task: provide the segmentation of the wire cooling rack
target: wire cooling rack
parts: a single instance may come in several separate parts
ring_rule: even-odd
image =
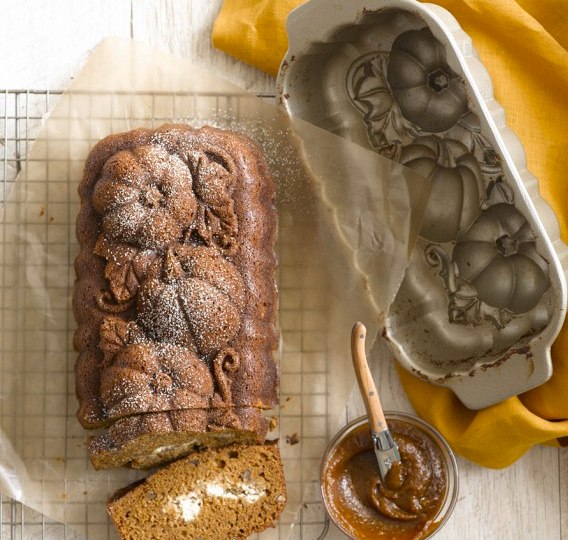
[[[328,402],[325,339],[325,321],[318,306],[303,305],[302,291],[293,289],[285,281],[279,280],[280,296],[280,325],[285,347],[279,354],[281,373],[281,406],[272,412],[278,419],[278,428],[271,434],[285,440],[288,435],[292,441],[297,440],[297,444],[283,445],[283,459],[286,471],[289,496],[294,502],[303,499],[295,518],[283,519],[276,530],[264,532],[259,538],[269,540],[283,538],[292,529],[292,540],[320,540],[327,536],[330,525],[321,501],[318,482],[305,472],[307,462],[313,467],[328,439],[327,406]],[[61,95],[62,91],[30,90],[7,90],[0,93],[0,149],[2,161],[0,168],[0,198],[2,227],[7,226],[4,208],[4,201],[22,167],[45,118]],[[89,528],[80,524],[65,526],[0,493],[0,540],[47,539],[81,539],[89,537]],[[305,271],[296,260],[288,260],[290,250],[283,232],[287,216],[280,216],[281,228],[279,248],[280,269],[295,265],[297,273]],[[171,120],[171,116],[162,117],[152,114],[157,126],[161,122]],[[116,537],[113,528],[101,523],[99,526],[108,527],[108,539]],[[67,378],[73,375],[73,362],[68,363]],[[5,244],[2,242],[2,261],[6,261]],[[43,182],[48,183],[47,164],[43,163],[46,173]],[[2,273],[2,287],[8,286]],[[261,95],[266,99],[274,99],[272,95]],[[5,309],[2,296],[1,310]]]

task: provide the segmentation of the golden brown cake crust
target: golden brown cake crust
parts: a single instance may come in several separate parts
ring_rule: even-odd
[[[78,325],[73,344],[80,354],[76,364],[76,390],[80,405],[77,417],[86,428],[100,427],[127,415],[170,410],[246,407],[271,408],[277,403],[278,371],[271,354],[277,347],[274,241],[277,229],[273,182],[260,152],[250,140],[234,133],[207,127],[196,130],[184,125],[167,125],[155,130],[141,129],[110,136],[98,143],[89,154],[79,189],[81,207],[77,221],[77,234],[81,250],[75,262],[76,278],[73,306]]]
[[[164,467],[143,481],[116,492],[108,501],[107,509],[121,537],[125,540],[167,540],[175,538],[190,538],[196,540],[229,539],[244,539],[271,526],[275,525],[286,504],[287,495],[278,446],[271,444],[260,446],[250,446],[236,445],[199,452]]]

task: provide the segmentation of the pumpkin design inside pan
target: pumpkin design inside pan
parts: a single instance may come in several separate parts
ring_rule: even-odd
[[[534,184],[534,177],[528,173],[520,145],[505,146],[503,141],[516,142],[503,121],[498,126],[489,113],[486,102],[496,108],[487,74],[456,20],[444,9],[410,0],[387,0],[371,7],[362,0],[341,3],[341,9],[330,9],[324,0],[312,0],[292,13],[288,21],[289,49],[279,74],[278,86],[282,104],[287,111],[364,146],[429,178],[432,187],[419,237],[402,285],[388,313],[385,333],[395,355],[405,368],[428,380],[451,387],[466,405],[478,409],[542,383],[551,375],[550,346],[563,321],[566,305],[565,279],[554,247],[565,248],[558,238],[549,238],[546,226],[558,237],[556,217],[536,193],[529,197],[524,184]],[[316,16],[321,23],[315,31],[309,21]]]

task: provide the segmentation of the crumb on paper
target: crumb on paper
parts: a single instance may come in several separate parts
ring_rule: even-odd
[[[286,443],[292,445],[298,444],[300,441],[300,439],[297,433],[295,431],[294,433],[290,435],[286,435]]]
[[[49,219],[49,223],[53,222],[54,221],[54,217],[52,215]]]
[[[288,396],[285,401],[287,402],[291,400],[291,398],[292,397]]]
[[[278,418],[274,416],[271,416],[269,423],[269,431],[272,431],[277,428],[278,424]]]
[[[43,207],[40,208],[39,217],[41,217],[45,215],[45,208]]]

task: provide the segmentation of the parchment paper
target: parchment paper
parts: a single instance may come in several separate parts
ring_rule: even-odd
[[[252,137],[264,150],[278,186],[279,237],[278,241],[281,343],[278,355],[282,373],[279,426],[272,435],[280,437],[290,500],[279,531],[266,532],[261,538],[286,538],[302,498],[305,482],[315,476],[328,437],[334,430],[353,384],[349,338],[352,325],[358,319],[367,325],[370,336],[381,329],[383,316],[398,288],[415,241],[429,191],[429,183],[401,165],[301,121],[288,119],[281,109],[245,93],[203,69],[129,41],[109,40],[102,43],[50,115],[4,208],[2,267],[2,351],[0,362],[0,490],[92,538],[107,538],[115,535],[105,513],[107,495],[142,475],[126,469],[98,473],[89,465],[84,443],[88,434],[75,419],[73,331],[75,327],[71,306],[74,276],[73,261],[78,251],[74,228],[79,203],[77,189],[85,159],[91,147],[104,136],[142,126],[151,127],[174,121],[196,125],[209,124],[233,129]],[[300,443],[292,446],[285,438],[293,432],[299,435]]]

